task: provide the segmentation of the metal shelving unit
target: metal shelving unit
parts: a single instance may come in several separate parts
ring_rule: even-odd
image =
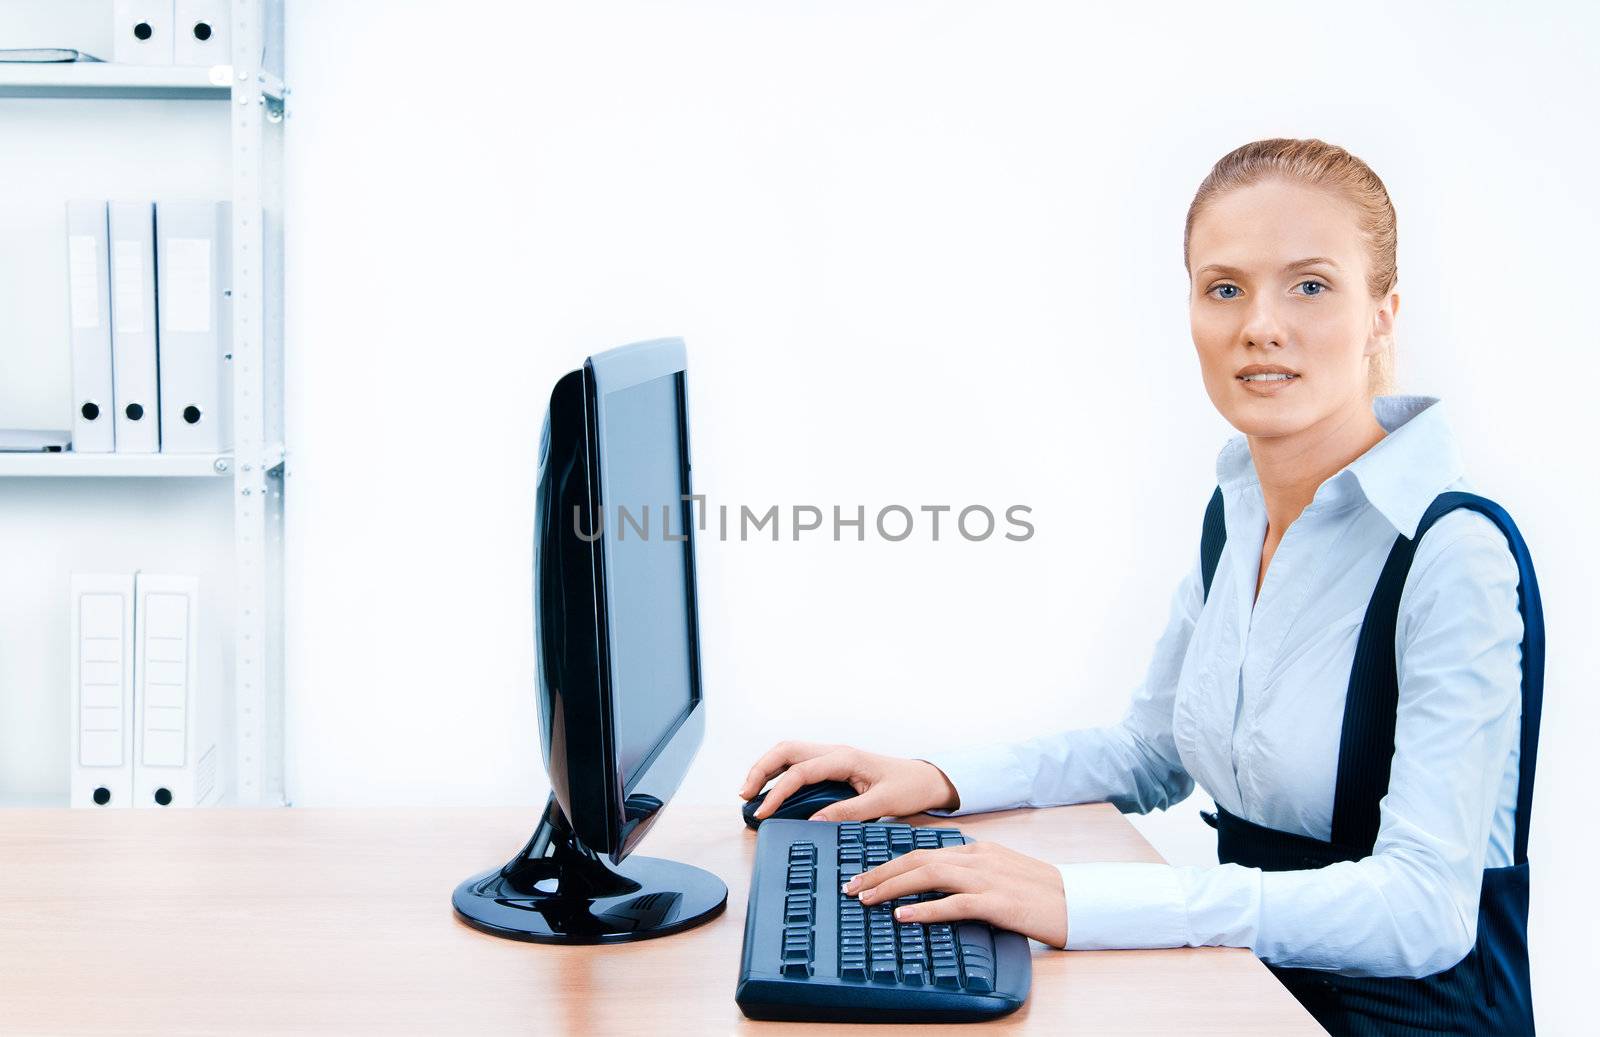
[[[39,98],[161,99],[181,103],[228,103],[232,204],[232,279],[233,451],[224,455],[12,454],[0,454],[0,477],[105,479],[187,477],[231,482],[236,609],[233,652],[234,745],[232,802],[245,805],[281,805],[286,802],[283,769],[283,482],[285,459],[283,424],[283,219],[282,162],[286,91],[283,85],[282,0],[232,0],[232,65],[207,68],[129,66],[103,62],[48,65],[0,65],[0,97]]]

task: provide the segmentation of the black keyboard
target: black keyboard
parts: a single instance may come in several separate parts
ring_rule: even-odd
[[[1015,1010],[1026,1000],[1031,982],[1031,951],[1026,937],[979,922],[940,924],[897,923],[891,915],[896,906],[943,896],[939,892],[868,906],[841,892],[841,882],[914,849],[959,845],[967,841],[958,830],[887,823],[766,820],[759,827],[736,1000],[746,1016],[759,1019],[850,1021],[950,1022],[993,1018]]]

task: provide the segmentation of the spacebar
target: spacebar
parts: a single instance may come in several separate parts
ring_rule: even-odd
[[[963,973],[963,984],[965,988],[974,992],[985,993],[994,990],[995,974],[995,953],[992,932],[987,924],[976,922],[961,922],[954,927],[961,946]]]

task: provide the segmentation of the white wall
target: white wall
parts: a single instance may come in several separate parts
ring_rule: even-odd
[[[1599,25],[1591,6],[1233,4],[1226,8],[906,3],[459,5],[290,2],[289,312],[290,790],[299,804],[539,802],[544,790],[534,727],[529,567],[535,440],[548,386],[590,352],[650,336],[682,334],[690,345],[696,479],[715,504],[1031,504],[1038,532],[1029,543],[700,543],[709,737],[681,797],[726,806],[753,755],[782,736],[843,739],[897,753],[1115,718],[1142,674],[1173,588],[1194,555],[1216,451],[1229,432],[1204,396],[1188,336],[1180,238],[1184,208],[1211,160],[1262,135],[1320,136],[1347,145],[1385,176],[1401,216],[1401,389],[1445,396],[1478,486],[1512,510],[1538,560],[1551,644],[1539,787],[1533,944],[1543,1025],[1574,1026],[1590,972],[1593,832],[1587,788],[1595,718],[1594,481],[1593,171],[1600,163],[1590,62]],[[1144,826],[1175,859],[1205,858],[1206,835],[1189,804]]]

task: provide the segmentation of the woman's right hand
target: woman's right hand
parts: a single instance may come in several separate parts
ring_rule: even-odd
[[[847,781],[858,794],[815,813],[811,819],[827,821],[874,820],[886,816],[904,817],[935,809],[955,810],[959,805],[958,793],[942,771],[927,761],[878,755],[847,746],[788,741],[779,743],[761,757],[750,770],[738,794],[745,800],[753,798],[774,775],[779,775],[755,815],[758,820],[767,818],[800,787],[830,780]]]

